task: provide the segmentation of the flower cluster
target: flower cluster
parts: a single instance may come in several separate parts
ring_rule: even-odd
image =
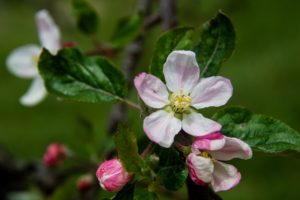
[[[47,94],[47,92],[42,79],[38,72],[38,68],[37,67],[40,54],[42,52],[42,48],[48,49],[52,54],[56,54],[61,47],[60,40],[60,33],[59,29],[49,14],[47,10],[40,10],[36,15],[36,22],[38,30],[39,39],[42,46],[40,46],[33,44],[29,44],[18,48],[13,51],[8,57],[6,63],[7,67],[10,72],[18,77],[23,78],[27,78],[34,79],[27,93],[22,96],[20,100],[20,104],[27,106],[33,106],[37,104],[43,100]]]
[[[233,166],[219,161],[227,161],[234,158],[249,159],[252,157],[252,151],[249,145],[238,139],[224,136],[220,133],[221,125],[214,121],[206,118],[196,110],[212,106],[219,106],[223,105],[228,101],[232,94],[232,86],[230,81],[224,77],[216,76],[205,78],[200,78],[200,70],[196,61],[195,54],[191,51],[173,51],[168,57],[164,65],[163,71],[166,81],[166,85],[158,78],[150,74],[142,73],[137,76],[134,81],[135,86],[141,99],[150,107],[158,110],[152,113],[144,119],[144,130],[149,139],[163,147],[170,147],[174,140],[175,135],[179,133],[182,128],[184,132],[196,137],[191,146],[191,153],[187,156],[186,161],[190,177],[197,185],[206,185],[210,183],[214,191],[224,191],[230,189],[239,183],[241,176],[237,169]],[[132,178],[123,168],[119,160],[114,159],[105,162],[100,165],[96,175],[102,188],[109,191],[118,191]]]

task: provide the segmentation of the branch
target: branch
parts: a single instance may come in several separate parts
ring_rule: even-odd
[[[168,30],[176,26],[177,25],[176,14],[176,2],[178,1],[174,0],[160,0],[160,13],[161,13],[163,29],[166,30]]]
[[[129,81],[128,92],[130,92],[132,88],[132,84],[133,74],[136,67],[141,57],[143,43],[146,31],[160,22],[160,14],[151,15],[151,0],[140,0],[140,9],[145,15],[145,17],[143,29],[139,35],[138,35],[134,41],[125,47],[125,58],[122,63],[121,67],[126,77]],[[110,134],[113,134],[118,126],[119,123],[127,121],[127,105],[123,104],[118,104],[113,107],[109,119],[107,132]]]

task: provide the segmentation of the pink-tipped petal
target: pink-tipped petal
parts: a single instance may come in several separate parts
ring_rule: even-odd
[[[189,113],[191,114],[184,114],[183,116],[182,127],[185,132],[193,136],[197,137],[202,136],[215,132],[219,131],[221,129],[221,125],[214,121],[204,117],[204,116],[199,113],[193,112]]]
[[[47,10],[42,10],[36,13],[36,21],[38,29],[39,38],[42,45],[44,47],[49,50],[52,54],[56,54],[59,49],[61,48],[60,41],[61,35],[60,37],[60,32],[58,27],[55,23]]]
[[[214,164],[214,169],[213,176],[211,184],[213,189],[215,192],[224,191],[228,190],[234,187],[240,182],[241,176],[240,172],[238,172],[238,171],[234,166],[217,161],[215,161]]]
[[[208,135],[199,137],[198,136],[194,142],[193,141],[192,147],[193,149],[204,150],[218,150],[222,148],[225,144],[225,137],[221,134],[217,132],[216,133],[212,133]]]
[[[158,144],[163,147],[167,148],[171,146],[174,140],[175,135],[178,134],[181,129],[181,122],[178,118],[174,117],[173,113],[170,113],[163,110],[159,110],[151,114],[144,119],[144,131],[150,140]]]
[[[191,93],[192,102],[191,105],[197,109],[209,107],[213,106],[214,107],[222,106],[222,105],[226,104],[232,95],[233,88],[231,84],[230,80],[220,76],[213,76],[215,77],[203,78],[201,79],[199,83],[195,86]]]
[[[220,150],[210,152],[211,154],[215,159],[225,161],[230,160],[234,158],[246,159],[250,159],[252,156],[252,151],[249,145],[241,140],[237,138],[226,137],[225,135],[225,144],[222,149],[218,149]]]
[[[214,170],[214,166],[212,160],[208,158],[201,157],[194,153],[190,153],[187,158],[187,162],[186,162],[188,167],[189,173],[190,178],[197,184],[200,185],[204,185],[212,181],[212,174]]]
[[[174,51],[169,54],[163,68],[163,71],[168,89],[179,94],[182,92],[186,94],[190,93],[192,89],[197,83],[199,79],[199,75],[200,71],[195,57],[195,53],[191,51],[186,51],[180,50],[182,51]]]
[[[149,106],[153,108],[161,108],[165,106],[168,102],[168,98],[169,94],[165,85],[161,80],[154,76],[150,74],[144,73],[140,73],[140,74],[136,76],[134,80],[134,84],[136,88],[141,99]]]
[[[30,44],[18,48],[11,52],[6,61],[6,64],[9,71],[13,74],[19,77],[24,78],[31,78],[37,75],[38,74],[37,65],[38,60],[41,49],[39,46]]]
[[[47,94],[47,92],[42,79],[40,76],[37,76],[33,81],[28,91],[21,97],[20,102],[22,105],[27,106],[34,106],[41,102],[46,96]]]

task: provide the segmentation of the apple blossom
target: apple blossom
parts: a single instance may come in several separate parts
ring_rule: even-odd
[[[191,51],[182,51],[174,51],[170,53],[163,67],[163,71],[166,82],[166,85],[159,79],[151,74],[141,73],[135,77],[134,83],[140,97],[148,106],[158,110],[152,113],[144,119],[144,130],[150,140],[164,147],[170,147],[174,140],[175,135],[182,129],[187,133],[193,136],[201,136],[221,130],[221,125],[214,121],[206,118],[196,110],[213,106],[215,107],[224,105],[232,95],[232,86],[230,80],[220,76],[214,76],[206,78],[200,78],[200,70],[195,57],[195,53]]]
[[[43,157],[43,161],[44,165],[48,166],[49,167],[54,167],[56,166],[64,160],[69,153],[69,151],[64,145],[56,143],[53,143],[48,146],[46,151]]]
[[[187,164],[189,171],[190,178],[198,185],[205,185],[210,183],[215,192],[228,190],[236,186],[240,182],[241,176],[240,172],[233,166],[219,161],[226,161],[230,160],[234,158],[246,159],[250,159],[252,156],[252,151],[249,145],[239,139],[224,136],[218,132],[216,133],[212,133],[206,136],[199,137],[193,142],[192,147],[192,153],[189,154],[187,158]]]
[[[36,20],[38,31],[39,38],[41,46],[33,44],[29,44],[18,48],[11,52],[6,61],[7,69],[13,74],[21,78],[27,78],[34,79],[28,91],[21,97],[20,102],[22,105],[29,106],[33,106],[37,104],[43,100],[47,94],[43,81],[41,77],[38,72],[38,68],[37,68],[39,56],[41,52],[43,47],[49,50],[52,54],[56,54],[57,51],[61,48],[60,41],[60,32],[57,26],[49,14],[47,10],[42,10],[36,13]]]
[[[127,172],[126,172],[121,163],[118,159],[113,159],[105,161],[101,164],[100,165],[96,173],[96,176],[98,179],[101,187],[107,191],[116,192],[123,188],[131,179],[133,177]]]

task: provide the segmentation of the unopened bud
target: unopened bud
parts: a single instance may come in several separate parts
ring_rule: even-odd
[[[127,172],[126,172],[121,163],[118,159],[112,159],[104,162],[100,165],[96,173],[96,176],[98,179],[101,187],[107,191],[116,192],[120,190],[131,180],[132,176]]]
[[[49,167],[54,167],[56,166],[64,160],[68,153],[67,153],[68,151],[66,147],[64,145],[56,143],[53,143],[49,145],[46,152],[45,153],[43,157],[43,161],[44,165],[48,166]]]
[[[78,191],[83,192],[89,189],[93,184],[93,178],[91,174],[87,174],[85,175],[84,175],[80,177],[79,178],[77,181],[76,186],[78,190]]]

